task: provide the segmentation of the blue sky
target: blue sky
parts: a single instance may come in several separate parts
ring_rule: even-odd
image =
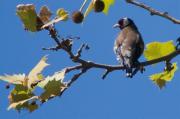
[[[15,110],[6,111],[8,104],[7,96],[10,90],[5,90],[5,82],[0,82],[0,113],[1,117],[9,119],[21,119],[38,119],[40,118],[47,119],[51,118],[56,119],[62,118],[63,119],[115,119],[119,118],[128,119],[180,119],[180,79],[179,81],[180,71],[177,71],[174,79],[162,90],[161,90],[149,80],[148,76],[154,73],[161,72],[163,69],[163,64],[157,64],[157,65],[146,67],[146,71],[143,75],[138,73],[133,79],[127,79],[122,71],[111,72],[105,80],[101,80],[101,77],[103,70],[92,69],[75,82],[64,94],[61,98],[56,98],[43,105],[36,111],[30,114],[26,111],[19,114]],[[49,75],[56,71],[60,70],[65,67],[76,65],[71,62],[65,53],[61,51],[57,52],[43,51],[40,48],[45,47],[53,46],[54,42],[49,37],[46,31],[35,33],[24,31],[21,22],[15,13],[17,5],[21,3],[31,3],[35,4],[38,11],[41,5],[47,5],[55,13],[56,9],[60,8],[64,8],[71,12],[78,9],[83,0],[76,0],[72,4],[70,0],[20,0],[0,0],[0,7],[1,34],[0,49],[0,74],[28,73],[39,60],[44,55],[48,54],[49,59],[48,61],[51,65],[44,73],[45,75]],[[75,36],[80,36],[81,40],[76,41],[74,49],[77,49],[81,43],[88,43],[91,49],[83,52],[82,58],[95,61],[100,63],[113,64],[118,64],[112,49],[116,37],[119,31],[118,29],[113,29],[112,26],[121,18],[125,16],[132,18],[137,25],[141,33],[146,44],[153,41],[160,41],[175,40],[179,35],[180,27],[165,19],[157,16],[150,16],[148,12],[134,6],[125,3],[124,0],[116,0],[115,6],[111,7],[108,16],[101,13],[101,14],[90,13],[83,25],[76,25],[70,20],[67,22],[57,24],[56,27],[62,37],[70,35]],[[154,1],[140,0],[153,7],[163,11],[167,11],[176,18],[180,18],[180,0],[162,0]],[[178,62],[179,62],[179,56],[172,60]],[[140,61],[144,61],[144,57],[141,57]]]

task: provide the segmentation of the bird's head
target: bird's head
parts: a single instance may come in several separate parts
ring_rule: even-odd
[[[114,25],[113,24],[113,28],[118,28],[122,29],[128,26],[132,26],[130,25],[135,26],[134,22],[132,22],[134,21],[129,18],[125,17],[121,19],[118,21],[119,22]]]

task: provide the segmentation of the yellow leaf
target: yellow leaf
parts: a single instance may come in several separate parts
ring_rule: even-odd
[[[159,58],[167,55],[173,52],[174,50],[175,52],[175,47],[172,40],[171,41],[163,42],[153,42],[146,45],[146,50],[144,51],[144,55],[147,60],[151,60]]]
[[[103,11],[106,15],[107,13],[108,15],[109,7],[114,4],[115,0],[103,0],[105,4],[105,7]]]
[[[153,82],[154,81],[161,89],[165,84],[165,83],[171,81],[173,79],[174,75],[174,74],[177,70],[178,69],[177,64],[178,63],[173,63],[172,66],[173,68],[169,71],[170,70],[166,70],[163,72],[151,75],[150,78]]]
[[[62,8],[61,8],[59,9],[58,9],[56,13],[58,17],[65,21],[68,19],[68,12],[66,11]]]
[[[17,10],[16,12],[18,16],[19,16],[23,23],[25,28],[26,29],[32,32],[36,32],[37,30],[37,14],[35,10],[35,8],[33,4],[21,4],[17,6]]]

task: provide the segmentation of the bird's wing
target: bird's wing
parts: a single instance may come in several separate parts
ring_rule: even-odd
[[[43,77],[42,77],[41,73],[45,67],[46,67],[50,64],[46,63],[47,59],[47,56],[45,56],[42,58],[41,59],[37,65],[31,70],[28,76],[29,81],[28,79],[28,85],[30,85],[37,82],[41,81]]]
[[[125,35],[124,31],[121,31],[115,41],[114,46],[114,51],[117,57],[117,59],[121,64],[122,66],[124,64],[124,60],[122,55],[122,51],[121,48],[122,50],[122,45],[125,39],[126,33]]]
[[[23,84],[23,83],[25,79],[25,74],[21,74],[7,75],[7,74],[3,76],[0,76],[0,80],[2,80],[9,83],[14,84]]]

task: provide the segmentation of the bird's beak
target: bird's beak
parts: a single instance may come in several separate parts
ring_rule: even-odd
[[[114,23],[113,28],[117,28],[121,25],[118,24],[115,24]]]

